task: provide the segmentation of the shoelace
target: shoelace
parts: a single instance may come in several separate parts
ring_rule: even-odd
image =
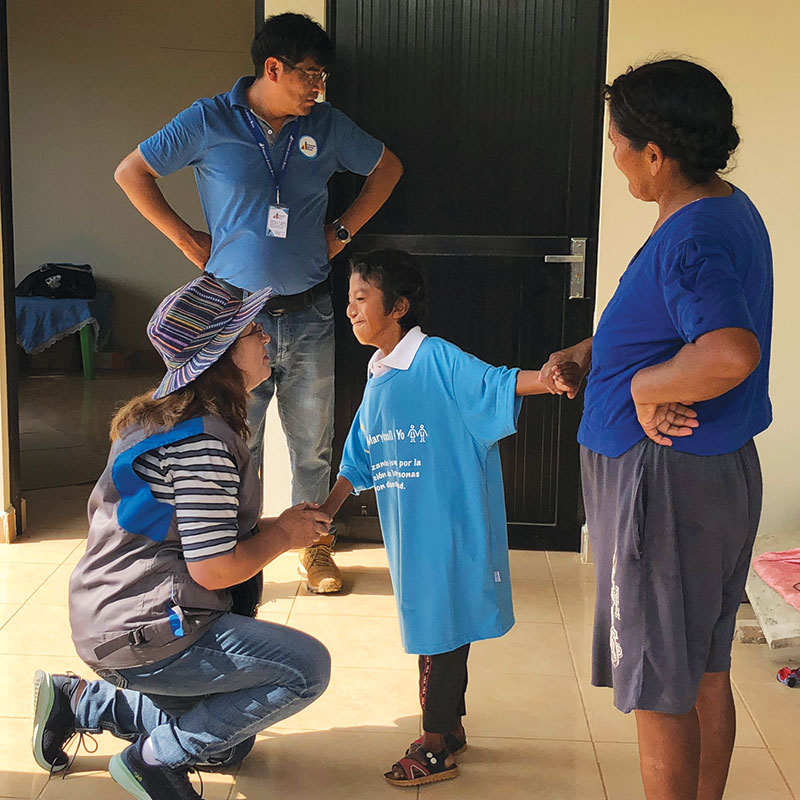
[[[312,546],[312,553],[309,567],[323,565],[327,566],[332,565],[332,557],[333,553],[329,545],[322,544]]]
[[[99,745],[98,741],[91,733],[75,731],[64,741],[62,749],[67,754],[70,743],[77,738],[76,746],[73,753],[69,756],[67,764],[63,770],[61,776],[62,780],[65,779],[73,764],[78,754],[82,748],[90,754],[97,752]],[[71,708],[73,696],[78,690],[83,680],[75,673],[68,670],[65,674],[70,677],[77,679],[69,691],[67,697]],[[54,765],[51,765],[50,774],[51,779],[53,774]],[[89,743],[94,746],[92,748]]]
[[[187,769],[187,773],[191,773],[196,775],[199,781],[200,786],[199,797],[202,799],[204,792],[204,786],[203,782],[202,773],[198,770],[191,767]],[[191,787],[191,782],[189,779],[187,774],[187,779]]]
[[[61,780],[66,778],[77,756],[82,748],[89,754],[94,754],[99,749],[99,743],[92,733],[75,731],[64,742],[62,748],[66,754],[72,741],[77,738],[76,746],[61,774]],[[74,695],[78,690],[83,679],[72,671],[66,671],[66,675],[77,679],[69,691],[67,697],[70,704]],[[188,777],[189,773],[196,774],[200,785],[199,796],[202,800],[204,792],[204,785],[201,771],[189,767],[187,771],[187,780],[191,787],[191,782]],[[53,776],[53,765],[51,765],[49,779]]]
[[[61,773],[61,780],[65,779],[82,747],[89,755],[97,752],[99,745],[98,741],[93,734],[86,732],[76,732],[65,741],[63,746],[64,752],[68,752],[68,748],[71,743],[77,736],[77,741],[74,748],[74,752],[70,755],[66,766]],[[53,774],[53,768],[51,765],[50,778]]]

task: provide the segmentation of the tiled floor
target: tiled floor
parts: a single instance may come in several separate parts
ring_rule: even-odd
[[[262,616],[313,633],[331,649],[334,667],[330,688],[318,702],[261,735],[255,749],[236,775],[205,776],[206,800],[273,798],[344,800],[411,797],[570,800],[633,800],[641,797],[633,719],[614,711],[608,691],[590,687],[588,673],[593,587],[592,570],[568,553],[512,552],[517,626],[501,640],[475,644],[470,662],[467,727],[471,747],[459,759],[461,778],[415,791],[386,786],[380,775],[419,732],[415,659],[401,650],[384,551],[376,546],[342,548],[336,557],[345,572],[345,592],[337,596],[309,596],[298,581],[295,553],[284,554],[265,570],[268,583]],[[35,491],[28,494],[30,528],[17,544],[0,547],[0,797],[96,800],[128,797],[106,776],[107,759],[123,745],[105,733],[95,754],[80,754],[68,778],[51,780],[34,764],[29,747],[32,709],[31,680],[34,669],[87,671],[76,658],[68,633],[66,599],[68,576],[83,547],[84,507],[88,486]],[[775,669],[792,661],[785,652],[773,654],[763,645],[736,645],[733,670],[739,714],[739,731],[727,800],[800,800],[800,763],[793,739],[800,710],[800,689],[790,690],[774,681]]]

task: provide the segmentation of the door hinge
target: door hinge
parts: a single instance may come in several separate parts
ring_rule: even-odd
[[[544,255],[544,263],[567,263],[571,264],[570,276],[569,299],[584,299],[585,271],[586,238],[573,238],[571,240],[571,255]]]

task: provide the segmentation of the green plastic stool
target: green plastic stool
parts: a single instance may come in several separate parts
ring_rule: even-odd
[[[85,380],[94,380],[95,376],[94,355],[93,327],[90,323],[82,327],[79,332],[81,351],[83,374]]]

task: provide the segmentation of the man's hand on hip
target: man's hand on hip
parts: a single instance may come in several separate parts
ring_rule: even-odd
[[[325,235],[329,260],[333,258],[341,252],[346,244],[336,237],[336,231],[332,223],[324,226]]]
[[[188,234],[177,244],[184,256],[200,269],[204,269],[210,257],[212,242],[211,236],[207,232],[191,229]]]

